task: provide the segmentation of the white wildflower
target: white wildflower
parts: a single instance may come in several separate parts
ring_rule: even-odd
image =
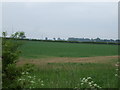
[[[82,86],[84,83],[81,83]]]
[[[97,86],[97,84],[94,84],[94,86]]]
[[[119,75],[115,74],[116,77]]]
[[[81,79],[84,81],[85,79],[86,78]]]
[[[75,88],[77,88],[76,86]]]
[[[88,84],[91,85],[93,83],[89,82]]]
[[[22,74],[25,74],[23,71]]]
[[[100,88],[100,86],[96,86],[99,88]]]
[[[32,83],[36,83],[34,81],[30,81]]]
[[[89,79],[93,79],[90,77],[86,78]]]
[[[29,74],[27,71],[26,74]]]
[[[28,76],[28,78],[33,78],[30,76]]]
[[[92,87],[92,85],[89,86]]]
[[[92,80],[91,83],[94,83]]]
[[[89,79],[85,79],[85,82],[89,81],[87,80]]]
[[[120,65],[116,64],[114,65],[117,67]]]
[[[41,86],[44,86],[44,84],[41,84]]]
[[[18,79],[18,81],[21,81],[23,79]]]

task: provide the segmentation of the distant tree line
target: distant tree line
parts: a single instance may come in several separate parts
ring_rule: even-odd
[[[36,41],[49,42],[59,42],[72,43],[83,43],[96,44],[107,44],[120,45],[120,39],[115,40],[111,39],[107,40],[109,39],[102,39],[98,38],[94,39],[84,38],[77,38],[71,37],[66,40],[65,39],[57,38],[50,39],[47,37],[46,36],[44,40],[42,39],[36,39],[26,38],[24,34],[24,32],[19,32],[21,33],[17,32],[14,34],[15,39],[17,36],[15,35],[19,35],[21,37],[16,39],[20,40],[24,40],[31,41]],[[6,37],[6,39],[11,39],[11,37]]]
[[[106,39],[102,39],[98,38],[94,39],[84,38],[77,38],[71,37],[73,38],[68,38],[68,41],[73,41],[86,42],[101,42],[114,43],[118,43],[119,42],[120,44],[120,40],[119,39],[115,40],[111,39],[110,40]]]
[[[30,41],[34,41],[47,42],[56,42],[69,43],[79,43],[83,44],[81,43],[85,44],[83,43],[92,44],[107,44],[116,45],[120,45],[120,41],[112,42],[102,42],[88,41],[83,42],[85,41],[81,42],[83,41],[76,41],[62,40],[46,40],[34,39],[30,39],[24,38],[26,39],[21,39],[19,38],[18,40]],[[8,37],[6,37],[6,39],[11,39]]]

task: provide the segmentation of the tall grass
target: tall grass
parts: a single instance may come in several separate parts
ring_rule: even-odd
[[[115,69],[116,67],[112,64],[108,63],[108,64],[89,63],[48,63],[46,66],[42,67],[38,67],[38,70],[35,72],[31,73],[31,76],[36,76],[37,80],[41,79],[41,81],[42,79],[44,83],[44,87],[43,85],[42,88],[74,88],[80,84],[81,84],[80,79],[80,78],[91,77],[93,81],[103,88],[117,88],[117,80],[118,80],[115,76],[115,71],[116,73]],[[42,85],[36,84],[35,84],[34,88],[41,88],[41,86]],[[87,87],[83,87],[81,88],[85,88]],[[77,87],[80,88],[82,87]]]

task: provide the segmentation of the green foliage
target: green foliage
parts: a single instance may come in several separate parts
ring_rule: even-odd
[[[10,37],[14,38],[19,39],[24,39],[25,37],[25,33],[23,32],[17,32],[11,35],[13,36]]]
[[[22,69],[18,67],[17,68],[15,64],[9,64],[6,68],[6,70],[5,68],[6,72],[3,72],[3,79],[2,77],[3,81],[3,88],[16,88],[19,86],[17,85],[16,84],[16,78],[21,76]]]
[[[4,42],[5,38],[3,41],[2,49],[3,47],[2,56],[3,64],[2,62],[3,68],[7,67],[7,65],[11,64],[16,63],[16,59],[17,60],[20,53],[20,51],[18,51],[18,49],[20,45],[20,44],[15,42],[11,40],[9,42],[9,40]]]
[[[3,33],[2,46],[2,62],[3,68],[3,72],[7,71],[5,70],[9,64],[15,64],[17,59],[18,59],[18,57],[20,53],[21,52],[17,49],[21,46],[20,42],[18,42],[14,39],[16,38],[11,38],[10,40],[6,40],[6,36],[4,35],[6,35],[4,31]]]
[[[4,38],[5,37],[7,36],[7,32],[3,32],[2,34]]]
[[[16,33],[12,35],[12,38],[8,40],[6,39],[7,33],[5,32],[3,32],[2,45],[2,67],[3,65],[2,70],[2,72],[3,88],[14,88],[12,87],[16,85],[11,84],[15,82],[16,78],[20,76],[20,72],[21,72],[20,68],[16,67],[16,65],[15,65],[19,56],[20,53],[19,48],[22,44],[16,40],[18,39],[16,38],[22,38],[20,37],[24,35],[20,35],[20,32],[16,32]]]
[[[34,86],[38,85],[40,85],[38,86],[43,88],[44,84],[43,80],[41,80],[38,76],[30,74],[36,72],[37,72],[37,67],[36,69],[35,65],[31,64],[25,64],[22,68],[22,74],[21,72],[22,75],[21,76],[17,78],[16,83],[17,85],[15,86],[19,86],[21,88],[37,88]]]
[[[36,68],[34,64],[24,64],[26,65],[22,66],[22,71],[30,73],[36,71]]]

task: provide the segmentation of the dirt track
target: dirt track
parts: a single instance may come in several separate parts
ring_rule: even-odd
[[[82,63],[80,62],[85,63],[106,63],[112,61],[110,60],[115,60],[116,59],[117,61],[118,57],[119,56],[99,56],[95,57],[83,57],[79,58],[73,57],[62,57],[48,58],[33,59],[26,59],[20,58],[19,62],[16,64],[21,65],[22,65],[26,63],[30,63],[38,65],[41,65],[49,63],[69,63],[67,62],[72,63]]]

